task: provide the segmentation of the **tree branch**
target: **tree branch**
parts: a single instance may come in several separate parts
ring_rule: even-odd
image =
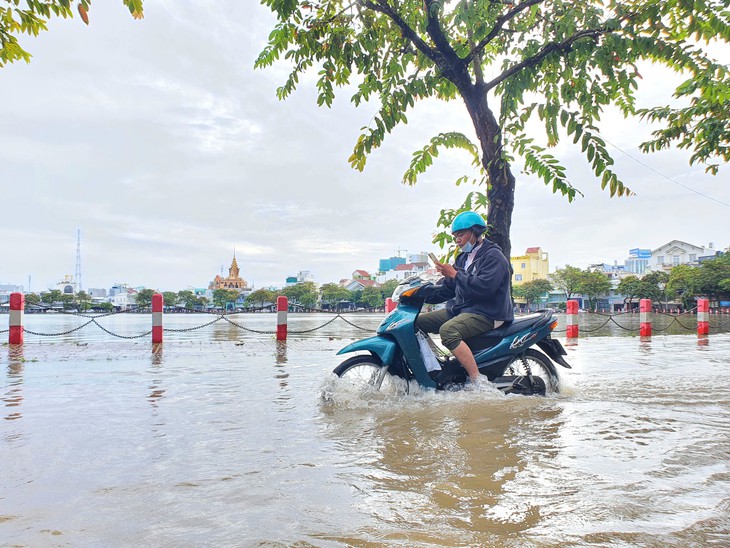
[[[561,42],[557,42],[549,43],[543,46],[538,53],[514,65],[492,80],[485,85],[485,90],[489,90],[495,87],[513,75],[528,67],[534,66],[538,64],[546,57],[552,53],[568,51],[573,43],[583,38],[597,38],[612,31],[607,28],[600,28],[598,29],[588,29],[578,32],[569,38]]]
[[[424,0],[424,6],[426,10],[427,18],[427,23],[426,30],[435,45],[437,50],[442,53],[445,57],[456,60],[461,63],[463,61],[457,55],[448,40],[441,27],[437,13],[437,0]]]
[[[464,59],[465,63],[469,63],[482,52],[487,45],[501,32],[505,24],[510,21],[520,13],[531,6],[539,4],[546,0],[526,0],[526,1],[516,6],[497,19],[492,29],[470,52]]]
[[[438,65],[441,58],[438,52],[429,46],[406,22],[395,9],[390,6],[386,0],[361,0],[360,5],[384,15],[391,19],[401,30],[405,38],[406,38],[418,48],[418,50]]]

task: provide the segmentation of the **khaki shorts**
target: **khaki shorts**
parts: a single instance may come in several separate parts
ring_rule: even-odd
[[[452,352],[462,341],[494,329],[494,321],[482,315],[464,312],[450,319],[447,309],[443,309],[419,315],[416,323],[416,327],[428,333],[436,333],[440,335],[442,344]]]

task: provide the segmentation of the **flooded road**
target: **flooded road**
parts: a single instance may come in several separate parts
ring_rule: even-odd
[[[154,353],[148,339],[119,339],[94,326],[52,337],[27,335],[21,352],[0,346],[3,386],[0,457],[0,538],[5,546],[118,546],[136,544],[160,546],[672,546],[730,545],[730,333],[719,333],[699,342],[696,335],[664,335],[643,343],[638,337],[589,337],[567,348],[572,370],[562,370],[563,393],[546,398],[506,397],[493,390],[453,393],[416,392],[396,399],[367,398],[350,392],[329,374],[340,360],[335,351],[375,327],[383,315],[346,317],[355,325],[337,322],[278,344],[272,337],[220,321],[202,329],[166,333],[166,343]],[[81,323],[82,318],[34,318],[28,315],[25,326],[33,332],[58,333]],[[149,329],[149,317],[108,317],[105,328],[130,337]],[[240,317],[240,323],[258,331],[275,330],[273,315]],[[203,324],[206,317],[166,316],[165,328],[186,329]],[[309,330],[322,324],[330,317],[311,315],[289,329]]]

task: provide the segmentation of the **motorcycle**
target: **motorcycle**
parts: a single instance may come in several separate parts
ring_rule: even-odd
[[[368,353],[349,357],[332,371],[339,377],[384,393],[399,394],[407,393],[412,380],[425,389],[446,390],[463,388],[467,382],[466,371],[453,356],[441,354],[434,342],[423,333],[416,330],[415,324],[426,298],[419,298],[419,290],[433,283],[418,276],[406,278],[396,288],[391,299],[398,304],[379,325],[375,336],[357,341],[342,348],[337,355],[364,351]],[[567,354],[560,342],[550,337],[559,322],[548,309],[517,318],[479,336],[465,340],[474,354],[480,372],[504,394],[544,395],[548,392],[559,392],[561,382],[554,362],[566,368],[572,368],[563,357]]]

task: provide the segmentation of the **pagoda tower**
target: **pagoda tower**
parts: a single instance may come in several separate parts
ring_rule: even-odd
[[[224,278],[219,275],[216,276],[209,286],[211,290],[219,289],[248,290],[248,282],[240,277],[240,270],[238,265],[234,247],[233,259],[229,271],[229,277]]]

